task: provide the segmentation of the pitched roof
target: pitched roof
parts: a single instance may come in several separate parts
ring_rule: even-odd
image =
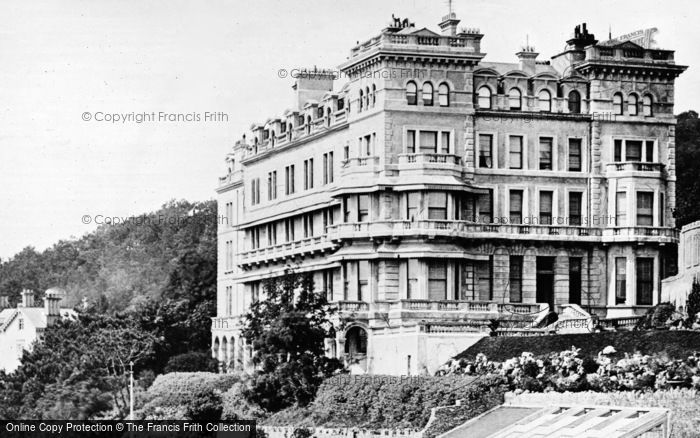
[[[4,332],[9,325],[15,318],[16,316],[20,315],[31,323],[31,325],[38,329],[43,329],[47,327],[45,309],[42,307],[16,307],[18,308],[4,309],[0,314],[0,332]],[[61,308],[59,311],[62,318],[66,319],[67,318],[73,319],[77,317],[77,314],[74,310],[66,308]]]

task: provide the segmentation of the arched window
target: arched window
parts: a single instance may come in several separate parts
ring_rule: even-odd
[[[406,96],[407,104],[410,105],[416,105],[417,103],[417,86],[415,82],[411,81],[407,83],[406,88]]]
[[[543,112],[551,112],[551,95],[549,91],[547,90],[541,90],[538,95],[539,106],[539,110]]]
[[[569,93],[568,100],[568,105],[569,113],[574,113],[576,114],[581,112],[581,97],[579,91],[573,90]]]
[[[628,96],[628,115],[633,116],[639,115],[638,114],[638,99],[636,95],[632,94]]]
[[[522,98],[520,90],[517,88],[512,88],[509,92],[509,98],[508,96],[509,104],[509,109],[514,110],[522,110]]]
[[[622,115],[623,113],[623,98],[621,93],[615,93],[613,97],[613,113],[616,115]]]
[[[272,131],[271,132],[270,137],[271,147],[273,147],[275,146],[276,138],[276,134],[274,130]]]
[[[653,99],[651,95],[645,95],[643,99],[643,115],[648,117],[653,116],[653,108],[652,110]]]
[[[422,95],[423,105],[426,106],[432,106],[433,104],[433,87],[431,83],[426,81],[423,85],[422,91]]]
[[[311,116],[309,116],[307,117],[307,121],[306,130],[307,134],[309,134],[311,133],[312,121]]]
[[[485,86],[481,86],[478,91],[478,100],[477,102],[480,109],[491,109],[491,90]]]
[[[291,123],[289,123],[287,127],[287,137],[288,141],[291,141],[292,139],[292,133],[293,127]]]
[[[445,83],[443,83],[439,85],[438,93],[439,101],[439,105],[445,107],[449,106],[449,86]]]
[[[330,126],[331,122],[331,118],[332,114],[331,108],[330,107],[326,109],[326,125],[329,126]]]
[[[374,107],[376,103],[376,86],[374,83],[372,86],[372,107]]]
[[[366,87],[366,98],[365,96],[366,101],[365,103],[366,108],[370,108],[371,102],[371,97],[370,88],[368,87]]]
[[[324,117],[324,112],[323,107],[319,106],[317,110],[317,119],[320,119]]]
[[[359,94],[359,111],[362,111],[364,102],[364,93],[362,89],[360,89]]]

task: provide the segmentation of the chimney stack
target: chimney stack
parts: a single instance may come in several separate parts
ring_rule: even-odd
[[[536,59],[539,53],[535,52],[535,48],[529,44],[529,40],[521,51],[515,54],[519,60],[519,68],[528,74],[534,74],[536,70]]]
[[[34,292],[31,290],[27,289],[23,289],[21,293],[21,300],[20,307],[28,307],[26,308],[34,307]]]
[[[457,33],[457,27],[461,20],[457,19],[455,12],[450,12],[448,15],[444,16],[442,21],[438,24],[441,29],[442,35],[447,36],[455,36]]]
[[[62,298],[59,292],[57,292],[50,289],[46,291],[44,302],[44,307],[47,325],[50,326],[56,322],[60,317],[60,302]]]

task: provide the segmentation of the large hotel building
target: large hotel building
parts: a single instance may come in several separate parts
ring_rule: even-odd
[[[672,214],[675,203],[674,79],[687,68],[674,64],[674,51],[648,48],[629,41],[599,42],[584,26],[577,27],[562,52],[547,60],[540,60],[533,47],[523,47],[511,62],[485,62],[479,30],[458,28],[459,20],[452,14],[443,18],[439,33],[396,18],[379,34],[353,47],[339,74],[314,70],[295,79],[295,106],[253,126],[226,156],[228,173],[218,180],[218,210],[230,220],[219,226],[218,309],[212,325],[212,353],[231,370],[248,366],[251,352],[239,334],[241,319],[251,302],[264,298],[260,281],[292,269],[313,274],[316,288],[337,306],[335,339],[327,339],[327,353],[369,373],[416,374],[432,372],[443,362],[489,333],[496,324],[526,332],[553,323],[550,311],[605,322],[638,316],[659,301],[661,279],[671,274],[678,239]]]

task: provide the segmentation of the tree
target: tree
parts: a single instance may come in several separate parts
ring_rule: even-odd
[[[696,111],[688,111],[679,114],[676,129],[676,173],[677,177],[676,194],[676,209],[674,213],[679,227],[700,219],[700,179],[696,176],[700,175],[700,120]]]
[[[123,315],[108,316],[82,313],[76,321],[62,320],[47,330],[42,340],[36,343],[31,351],[25,351],[19,368],[12,374],[0,374],[0,417],[22,419],[87,419],[104,416],[118,418],[124,418],[128,412],[128,374],[130,363],[135,362],[135,371],[139,372],[140,364],[153,354],[154,336],[139,330],[131,317]]]
[[[691,324],[695,321],[695,317],[700,311],[700,281],[696,278],[693,282],[691,291],[687,299],[687,312],[689,320]]]
[[[304,406],[312,400],[322,380],[341,368],[339,360],[324,357],[324,339],[330,336],[332,311],[327,302],[324,294],[315,293],[311,275],[296,273],[290,269],[282,278],[266,280],[263,288],[265,297],[253,304],[245,318],[243,336],[254,351],[253,361],[257,368],[250,385],[245,394],[248,399],[269,411],[277,411],[293,404]]]

